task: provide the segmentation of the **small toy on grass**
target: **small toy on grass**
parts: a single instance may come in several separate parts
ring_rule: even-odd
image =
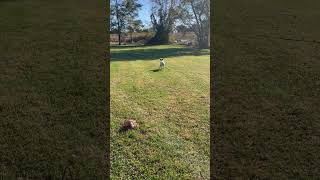
[[[131,119],[129,119],[125,121],[122,125],[122,130],[127,130],[134,129],[138,127],[138,125],[136,121]]]

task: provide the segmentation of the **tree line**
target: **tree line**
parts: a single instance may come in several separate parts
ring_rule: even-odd
[[[181,32],[190,31],[194,32],[197,38],[196,40],[199,48],[209,48],[210,19],[210,0],[149,0],[152,4],[150,19],[152,26],[152,30],[156,33],[146,44],[169,44],[169,33],[173,31],[174,28]],[[132,36],[132,32],[139,32],[143,31],[143,24],[141,20],[137,19],[139,10],[141,10],[142,6],[137,0],[112,0],[110,8],[110,31],[115,32],[118,36],[118,42],[121,46],[121,37],[125,32],[129,32]]]

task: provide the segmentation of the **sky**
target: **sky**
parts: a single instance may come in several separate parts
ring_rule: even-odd
[[[139,11],[139,15],[138,19],[142,20],[143,24],[146,26],[150,25],[151,4],[151,0],[139,0],[139,2],[142,6],[142,7]]]

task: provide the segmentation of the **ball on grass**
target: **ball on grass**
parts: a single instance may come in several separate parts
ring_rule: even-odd
[[[134,129],[138,127],[138,125],[136,121],[131,119],[126,120],[123,124],[122,127],[122,128],[127,130],[132,129]]]

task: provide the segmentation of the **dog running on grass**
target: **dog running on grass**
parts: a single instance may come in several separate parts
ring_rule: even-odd
[[[160,69],[164,69],[165,67],[165,62],[163,58],[160,58]]]

